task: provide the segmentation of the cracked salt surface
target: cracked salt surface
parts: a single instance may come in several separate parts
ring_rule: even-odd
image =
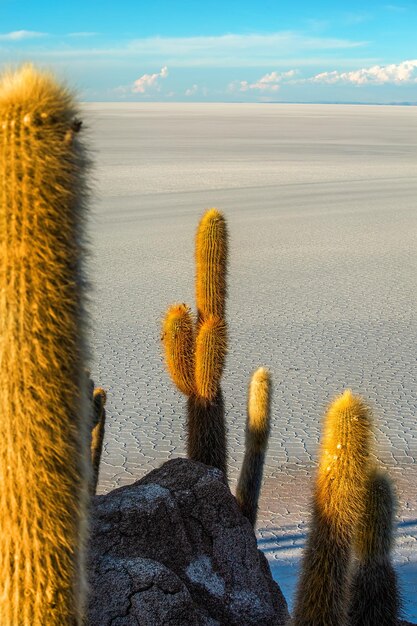
[[[228,432],[230,485],[234,491],[243,456],[247,386],[250,374],[259,365],[269,366],[273,378],[272,426],[258,520],[258,540],[285,595],[291,604],[308,521],[308,510],[322,415],[330,399],[348,386],[365,397],[374,409],[377,455],[395,483],[400,498],[394,558],[405,596],[405,616],[417,622],[417,425],[416,379],[417,305],[414,280],[417,273],[416,153],[415,107],[321,105],[136,105],[88,104],[84,114],[93,142],[97,188],[91,221],[92,345],[94,351],[93,380],[108,391],[106,430],[98,494],[135,481],[170,458],[185,456],[185,401],[164,370],[160,340],[160,319],[171,302],[186,302],[194,308],[194,233],[203,209],[216,205],[227,217],[230,233],[229,296],[227,306],[229,348],[223,382]]]

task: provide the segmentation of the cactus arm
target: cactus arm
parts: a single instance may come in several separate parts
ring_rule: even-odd
[[[255,526],[258,508],[258,502],[262,481],[263,469],[270,428],[270,406],[271,382],[268,370],[260,367],[252,376],[249,387],[245,441],[245,453],[236,493],[236,497],[242,512],[248,519],[253,526]]]
[[[364,626],[396,626],[399,620],[401,603],[396,573],[392,565],[390,555],[393,538],[393,523],[396,505],[394,489],[389,477],[376,468],[372,468],[368,477],[364,511],[357,528],[354,544],[356,558],[354,562],[350,581],[348,605],[349,626],[360,624]]]
[[[348,571],[354,529],[362,513],[368,464],[371,430],[371,421],[369,411],[360,398],[355,396],[348,390],[333,402],[328,411],[325,419],[320,458],[313,499],[311,528],[302,561],[302,569],[296,596],[293,626],[329,626],[346,624],[346,595]]]
[[[170,306],[163,321],[162,334],[162,340],[165,351],[165,360],[168,371],[173,381],[181,392],[187,395],[194,393],[194,328],[190,310],[185,304],[179,304]]]
[[[226,222],[223,216],[216,208],[206,211],[199,223],[196,236],[196,249],[195,253],[196,265],[196,301],[198,316],[198,324],[210,316],[225,318],[226,290],[228,247],[228,235]]]
[[[213,401],[217,394],[224,365],[227,347],[226,328],[224,321],[220,318],[209,316],[201,325],[196,339],[195,358],[195,383],[197,394],[203,399],[209,401]]]
[[[106,414],[105,407],[107,397],[104,388],[95,388],[93,395],[93,426],[91,436],[91,460],[93,473],[91,483],[91,494],[95,496],[97,487],[99,475],[99,470],[102,452],[104,438]]]
[[[87,250],[83,233],[86,191],[85,178],[86,160],[78,137],[66,141],[76,112],[71,94],[47,74],[35,71],[32,66],[25,66],[15,73],[0,78],[0,409],[3,435],[0,439],[0,474],[2,486],[0,497],[0,624],[15,626],[22,624],[57,626],[81,624],[87,586],[84,565],[84,548],[87,536],[88,486],[91,471],[88,452],[89,406],[84,370],[89,357],[86,339],[87,321],[85,298],[84,258]]]

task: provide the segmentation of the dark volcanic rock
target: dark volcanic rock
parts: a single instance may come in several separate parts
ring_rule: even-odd
[[[161,626],[165,625],[194,626],[283,625],[289,617],[286,602],[277,584],[273,581],[266,558],[257,548],[256,539],[250,524],[242,515],[220,471],[185,459],[174,459],[135,483],[94,498],[89,555],[89,580],[91,589],[87,622],[89,626]]]

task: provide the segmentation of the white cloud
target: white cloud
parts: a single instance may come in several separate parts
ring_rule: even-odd
[[[8,33],[0,34],[0,41],[21,41],[27,39],[31,39],[36,38],[43,37],[47,34],[41,32],[24,30],[19,30],[17,31],[13,31]]]
[[[134,82],[131,91],[134,93],[144,93],[150,88],[155,88],[159,91],[160,90],[159,81],[161,79],[165,79],[168,75],[168,69],[165,65],[159,73],[149,74],[144,74]]]
[[[342,83],[349,83],[359,85],[380,85],[390,83],[399,85],[413,83],[417,83],[417,59],[413,60],[407,60],[398,64],[391,64],[383,66],[379,65],[375,65],[371,67],[347,72],[342,72],[334,71],[320,73],[307,80],[310,82],[331,84]]]
[[[228,90],[232,92],[238,90],[244,92],[252,90],[257,90],[263,92],[276,92],[279,90],[281,82],[292,78],[297,74],[296,70],[291,70],[279,73],[275,71],[266,74],[256,81],[251,83],[247,81],[235,81],[229,84]]]
[[[187,96],[191,96],[195,95],[198,91],[198,86],[197,84],[193,84],[191,88],[186,89],[185,94]]]

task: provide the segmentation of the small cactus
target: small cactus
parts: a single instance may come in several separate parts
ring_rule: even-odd
[[[106,415],[105,408],[107,397],[106,391],[102,388],[94,388],[92,400],[93,418],[91,437],[91,460],[93,472],[91,482],[91,494],[95,496],[97,487],[99,475],[99,470],[102,452],[104,437]]]
[[[320,460],[314,490],[311,527],[302,562],[302,569],[297,591],[293,622],[293,626],[343,626],[347,623],[346,602],[348,571],[354,530],[363,512],[363,505],[366,486],[371,434],[371,420],[369,411],[361,399],[347,390],[332,403],[326,415],[320,453]]]
[[[223,398],[220,384],[227,348],[227,331],[225,317],[226,284],[228,237],[225,219],[217,209],[210,209],[203,216],[198,227],[196,237],[196,284],[197,322],[194,326],[189,308],[185,305],[174,305],[169,308],[163,321],[162,338],[167,368],[177,388],[188,396],[187,407],[187,452],[189,458],[217,467],[226,474],[227,463],[226,433]]]
[[[396,574],[391,563],[390,554],[392,546],[393,525],[396,503],[393,486],[388,476],[383,473],[377,468],[373,468],[369,474],[366,487],[364,512],[357,526],[354,543],[354,547],[356,558],[354,562],[349,586],[348,607],[349,626],[397,626],[400,610],[400,597]]]
[[[49,75],[27,65],[15,72],[3,75],[0,80],[0,410],[2,424],[0,443],[0,472],[2,487],[0,494],[0,625],[58,626],[81,624],[87,587],[84,560],[89,503],[88,487],[91,471],[89,460],[89,405],[84,370],[89,357],[86,336],[87,324],[84,261],[87,249],[84,234],[86,211],[85,154],[74,127],[76,108],[70,93]]]
[[[265,368],[261,367],[254,372],[249,387],[246,430],[245,439],[245,454],[236,493],[236,497],[242,512],[248,519],[253,526],[255,526],[266,450],[268,443],[270,428],[270,402],[271,384],[269,371]]]

